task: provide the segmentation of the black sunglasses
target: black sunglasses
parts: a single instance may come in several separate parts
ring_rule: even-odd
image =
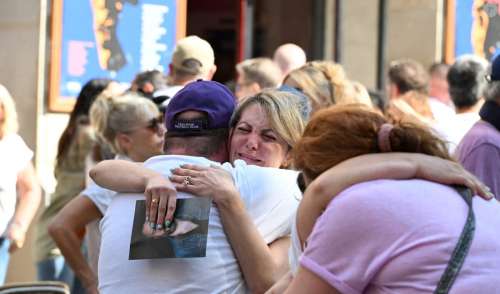
[[[160,116],[152,119],[148,121],[148,123],[145,127],[150,130],[157,133],[164,122],[163,116],[161,114]]]

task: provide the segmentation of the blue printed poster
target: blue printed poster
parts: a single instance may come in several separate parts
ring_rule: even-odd
[[[495,56],[500,53],[500,0],[455,0],[455,6],[455,56],[472,53],[490,60]]]
[[[171,58],[176,40],[176,0],[88,0],[70,1],[62,1],[62,31],[59,93],[60,99],[74,99],[78,94],[82,86],[89,80],[93,78],[112,78],[125,85],[129,84],[139,71],[157,69],[165,73]]]

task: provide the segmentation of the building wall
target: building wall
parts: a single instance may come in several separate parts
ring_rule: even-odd
[[[442,0],[407,0],[403,1],[395,0],[389,1],[388,10],[389,17],[388,22],[388,40],[387,53],[388,61],[400,58],[409,57],[418,61],[427,66],[436,60],[441,58],[442,45],[440,36],[443,30],[439,25],[443,16],[441,15],[443,2]]]
[[[360,82],[370,88],[374,88],[376,84],[377,62],[377,50],[378,10],[378,0],[368,0],[364,1],[343,1],[344,6],[343,8],[344,18],[342,19],[343,25],[343,33],[342,62],[349,77]]]
[[[386,69],[391,61],[401,58],[411,58],[417,60],[427,67],[433,62],[441,59],[442,53],[442,12],[443,0],[387,0],[387,25],[386,50],[385,54],[386,60]],[[377,79],[378,13],[379,0],[367,0],[365,1],[343,1],[344,6],[343,33],[343,58],[342,63],[350,77],[361,82],[369,88],[375,88]]]

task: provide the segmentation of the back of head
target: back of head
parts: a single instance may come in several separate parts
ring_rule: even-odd
[[[143,94],[151,94],[155,91],[159,90],[166,87],[166,80],[162,72],[158,70],[147,70],[137,74],[132,82],[132,87],[131,85],[132,90],[140,92]],[[150,93],[145,93],[145,86],[149,84],[152,86]]]
[[[385,136],[380,136],[382,125],[389,123],[386,118],[365,106],[359,105],[340,105],[327,108],[316,113],[312,118],[306,128],[302,137],[297,143],[294,149],[294,163],[297,168],[303,170],[307,177],[313,179],[329,168],[347,159],[364,154],[384,152],[401,152],[422,153],[450,159],[445,143],[434,135],[429,129],[419,125],[407,122],[398,122],[393,125],[385,125]]]
[[[364,85],[357,81],[350,80],[348,83],[346,92],[344,96],[336,104],[343,104],[360,103],[372,107],[373,105],[372,101],[368,92],[368,91]]]
[[[98,96],[102,94],[113,80],[104,78],[90,79],[82,88],[78,96],[74,107],[70,115],[70,120],[74,120],[83,115],[88,116],[91,105],[95,101]]]
[[[488,66],[488,62],[483,58],[473,55],[463,55],[458,58],[448,71],[447,78],[449,85],[449,90],[450,96],[454,104],[457,109],[472,107],[483,97],[483,93],[487,83],[485,78]]]
[[[435,62],[431,65],[429,69],[429,74],[430,78],[429,83],[429,96],[434,98],[446,104],[450,104],[449,85],[448,86],[447,75],[450,67],[448,64]]]
[[[74,139],[77,129],[79,123],[88,125],[89,121],[89,112],[92,105],[98,96],[107,96],[106,90],[113,80],[104,78],[90,79],[82,88],[77,98],[76,102],[70,115],[69,121],[58,142],[57,161],[57,165],[61,164]]]
[[[117,141],[117,134],[131,131],[152,114],[159,117],[160,113],[154,103],[148,99],[132,93],[128,93],[121,96],[111,97],[99,97],[92,106],[90,112],[90,120],[92,125],[95,129],[100,139],[111,147],[114,153],[120,154],[124,153]]]
[[[450,66],[448,64],[439,62],[434,62],[429,68],[429,74],[430,78],[431,78],[445,79],[446,81],[448,71],[449,71]]]
[[[217,154],[223,148],[227,141],[229,122],[236,106],[236,99],[226,86],[214,81],[205,81],[199,80],[188,84],[173,97],[167,107],[165,115],[165,121],[167,130],[166,145],[166,152],[170,154],[174,154],[175,150],[183,149],[183,154],[187,155],[202,156],[211,158]],[[227,158],[227,150],[225,155]]]
[[[357,91],[347,78],[344,70],[341,65],[328,61],[314,61],[308,63],[300,68],[293,71],[284,79],[284,84],[302,91],[310,99],[313,113],[318,110],[325,107],[336,104],[363,103],[371,104],[368,96],[358,95],[353,95]]]
[[[233,128],[238,124],[244,111],[249,107],[256,104],[260,106],[266,113],[272,129],[292,148],[299,139],[305,127],[305,122],[300,111],[300,99],[293,94],[282,91],[268,89],[270,90],[265,90],[254,96],[248,97],[241,102],[235,110],[230,122],[230,127]]]
[[[4,136],[8,134],[15,133],[18,131],[18,120],[16,108],[15,103],[7,89],[2,85],[0,83],[0,107],[2,107],[3,117],[0,121],[0,140]]]
[[[248,59],[241,62],[236,65],[236,69],[239,75],[243,76],[246,82],[251,83],[257,83],[261,89],[266,88],[276,88],[280,84],[281,80],[281,72],[277,65],[269,58],[255,58],[251,59]]]
[[[196,36],[189,36],[178,41],[174,50],[171,63],[173,72],[172,74],[177,78],[183,80],[194,80],[198,78],[207,79],[211,79],[211,74],[213,74],[214,62],[215,58],[213,49],[207,41]]]
[[[274,62],[278,65],[281,71],[283,76],[287,75],[289,72],[302,66],[306,63],[306,55],[303,49],[296,45],[291,43],[287,43],[280,46],[275,50],[273,57]]]
[[[390,82],[396,86],[400,94],[403,94],[411,90],[427,94],[428,90],[428,84],[429,78],[427,73],[423,66],[419,63],[413,60],[409,59],[399,59],[401,60],[396,60],[390,63],[388,74]]]

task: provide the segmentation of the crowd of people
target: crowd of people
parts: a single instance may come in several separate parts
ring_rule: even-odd
[[[490,62],[473,55],[459,56],[453,64],[434,63],[428,70],[416,60],[402,59],[390,62],[385,93],[370,90],[350,77],[342,65],[327,60],[307,61],[305,52],[294,43],[278,46],[272,58],[258,57],[237,63],[234,89],[211,79],[218,68],[211,44],[196,36],[189,36],[177,42],[167,76],[156,70],[138,73],[128,90],[123,93],[113,79],[93,79],[83,86],[59,143],[55,167],[57,185],[48,207],[44,207],[39,219],[33,220],[42,196],[31,160],[33,153],[17,134],[16,108],[6,88],[0,87],[0,151],[4,164],[0,181],[0,285],[5,277],[9,253],[23,246],[25,233],[31,222],[36,228],[36,262],[39,281],[63,281],[76,293],[298,293],[449,293],[499,293],[500,253],[500,167],[500,55]],[[143,250],[170,252],[175,258],[141,258],[132,254],[138,243]],[[209,199],[209,220],[202,216],[202,207],[192,207],[188,199]]]

